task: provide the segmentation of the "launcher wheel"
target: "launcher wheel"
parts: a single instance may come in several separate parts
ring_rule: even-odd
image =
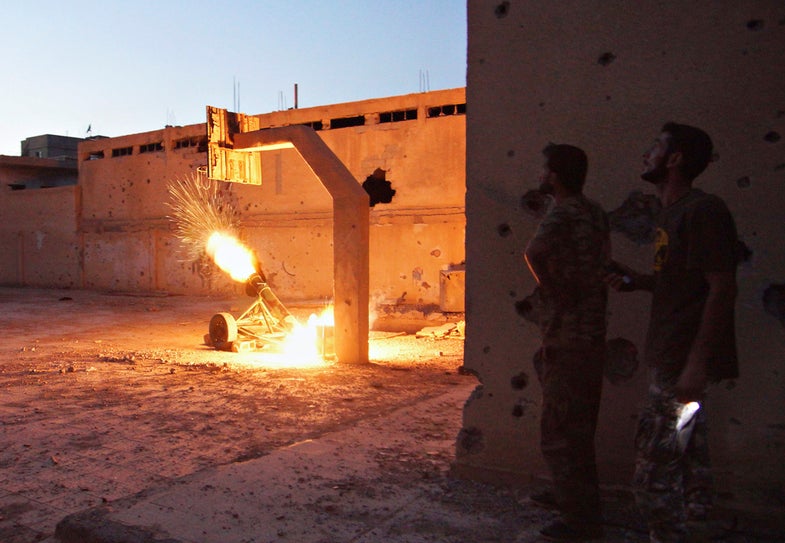
[[[233,342],[237,340],[238,334],[237,323],[234,317],[228,313],[217,313],[211,319],[209,325],[209,336],[214,347],[222,349],[226,348],[230,349]]]

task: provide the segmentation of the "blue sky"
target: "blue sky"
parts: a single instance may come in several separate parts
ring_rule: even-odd
[[[46,133],[84,137],[89,125],[93,135],[117,136],[158,129],[167,124],[182,125],[204,122],[206,104],[234,110],[236,82],[241,112],[256,114],[294,107],[294,85],[298,84],[299,108],[419,92],[466,86],[466,0],[223,0],[160,0],[156,2],[68,0],[15,1],[3,6],[0,39],[0,103],[4,104],[0,129],[0,155],[19,155],[21,139]]]

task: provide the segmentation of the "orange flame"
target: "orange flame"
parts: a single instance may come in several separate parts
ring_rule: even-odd
[[[255,272],[253,252],[236,239],[229,235],[219,232],[214,232],[209,238],[206,245],[206,252],[222,270],[231,276],[234,281],[244,282]]]
[[[306,326],[295,322],[294,327],[286,336],[278,353],[261,353],[247,356],[248,361],[254,360],[266,366],[277,367],[310,367],[322,365],[325,361],[320,352],[317,334],[317,327],[334,326],[333,306],[329,306],[318,316],[312,313]],[[211,234],[206,245],[206,251],[220,269],[231,276],[234,281],[244,282],[256,272],[255,259],[252,251],[231,235],[216,231]]]
[[[284,343],[283,351],[287,358],[308,362],[309,361],[315,364],[322,364],[324,361],[321,353],[319,347],[318,327],[334,326],[333,307],[329,306],[320,315],[312,314],[309,317],[306,325],[297,325],[287,337]]]

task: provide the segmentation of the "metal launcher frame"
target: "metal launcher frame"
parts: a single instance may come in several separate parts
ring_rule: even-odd
[[[206,343],[219,350],[239,352],[256,350],[269,345],[281,345],[284,339],[297,323],[296,319],[277,298],[261,273],[255,273],[246,282],[246,291],[249,295],[256,296],[256,300],[237,320],[229,313],[223,312],[215,314],[211,319],[209,325],[209,333],[206,337]]]

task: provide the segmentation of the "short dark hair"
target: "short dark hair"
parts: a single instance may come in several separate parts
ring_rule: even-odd
[[[697,127],[671,122],[666,122],[660,131],[668,134],[668,152],[681,152],[683,158],[681,168],[681,172],[691,181],[701,174],[712,160],[713,152],[713,142],[706,132]]]
[[[581,149],[572,145],[549,143],[542,152],[546,159],[546,166],[549,170],[557,175],[561,184],[565,186],[568,190],[575,192],[581,192],[585,182],[588,166],[588,161],[586,153]]]

